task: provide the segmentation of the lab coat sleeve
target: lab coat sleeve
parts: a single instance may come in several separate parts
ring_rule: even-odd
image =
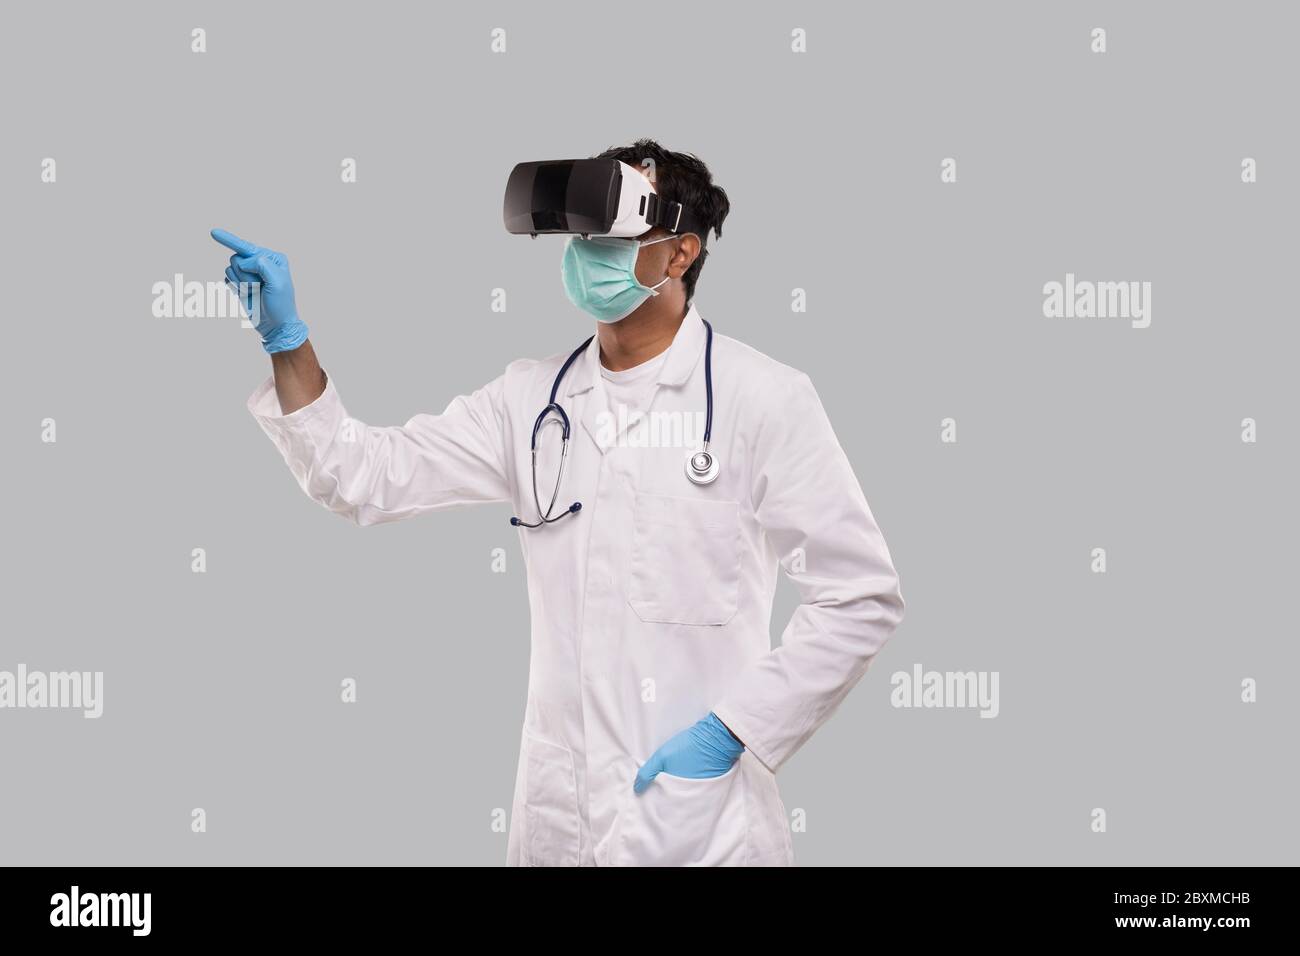
[[[330,377],[323,392],[314,402],[289,414],[282,414],[272,378],[263,383],[248,400],[248,409],[279,450],[304,492],[323,506],[363,527],[463,504],[510,499],[503,453],[503,375],[474,393],[454,398],[440,415],[418,414],[400,426],[369,426],[349,416]]]
[[[750,490],[756,517],[775,549],[784,571],[800,593],[801,603],[783,632],[782,645],[750,663],[729,687],[713,711],[770,770],[777,771],[834,712],[900,622],[904,609],[898,577],[879,527],[809,378],[798,372],[769,405],[756,429]]]

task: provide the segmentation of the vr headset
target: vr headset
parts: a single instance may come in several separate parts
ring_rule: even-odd
[[[636,237],[657,226],[675,234],[693,232],[704,245],[708,230],[691,210],[680,203],[661,201],[649,179],[634,167],[615,159],[578,159],[518,163],[507,181],[504,202],[504,224],[511,234],[577,234],[581,236]]]

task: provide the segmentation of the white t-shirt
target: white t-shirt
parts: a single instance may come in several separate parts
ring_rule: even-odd
[[[645,411],[655,382],[668,353],[667,349],[657,356],[632,368],[620,371],[612,371],[601,365],[601,371],[610,411],[616,414],[620,405],[626,406],[628,413]]]

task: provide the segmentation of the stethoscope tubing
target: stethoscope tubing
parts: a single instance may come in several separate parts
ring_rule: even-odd
[[[562,482],[567,459],[571,427],[569,416],[558,400],[558,391],[565,375],[576,360],[590,345],[595,335],[589,337],[567,358],[554,379],[548,403],[535,420],[530,439],[530,448],[533,496],[539,520],[531,524],[517,517],[511,517],[511,524],[518,527],[535,528],[558,521],[581,510],[581,502],[576,502],[560,515],[552,515]],[[537,440],[541,429],[549,424],[561,425],[561,459],[552,497],[546,509],[542,509],[537,483]],[[713,330],[709,322],[702,319],[707,334],[705,352],[706,417],[702,451],[712,460],[709,450],[714,406],[711,357]],[[558,414],[559,418],[548,417],[553,413]]]

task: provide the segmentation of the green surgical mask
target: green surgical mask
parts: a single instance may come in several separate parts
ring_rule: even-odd
[[[669,280],[667,276],[653,287],[644,286],[636,278],[635,269],[640,247],[680,237],[672,235],[644,242],[625,239],[605,237],[584,238],[571,236],[565,248],[562,264],[562,276],[566,292],[573,303],[602,322],[617,322],[633,312],[652,295],[658,295],[657,289]]]

